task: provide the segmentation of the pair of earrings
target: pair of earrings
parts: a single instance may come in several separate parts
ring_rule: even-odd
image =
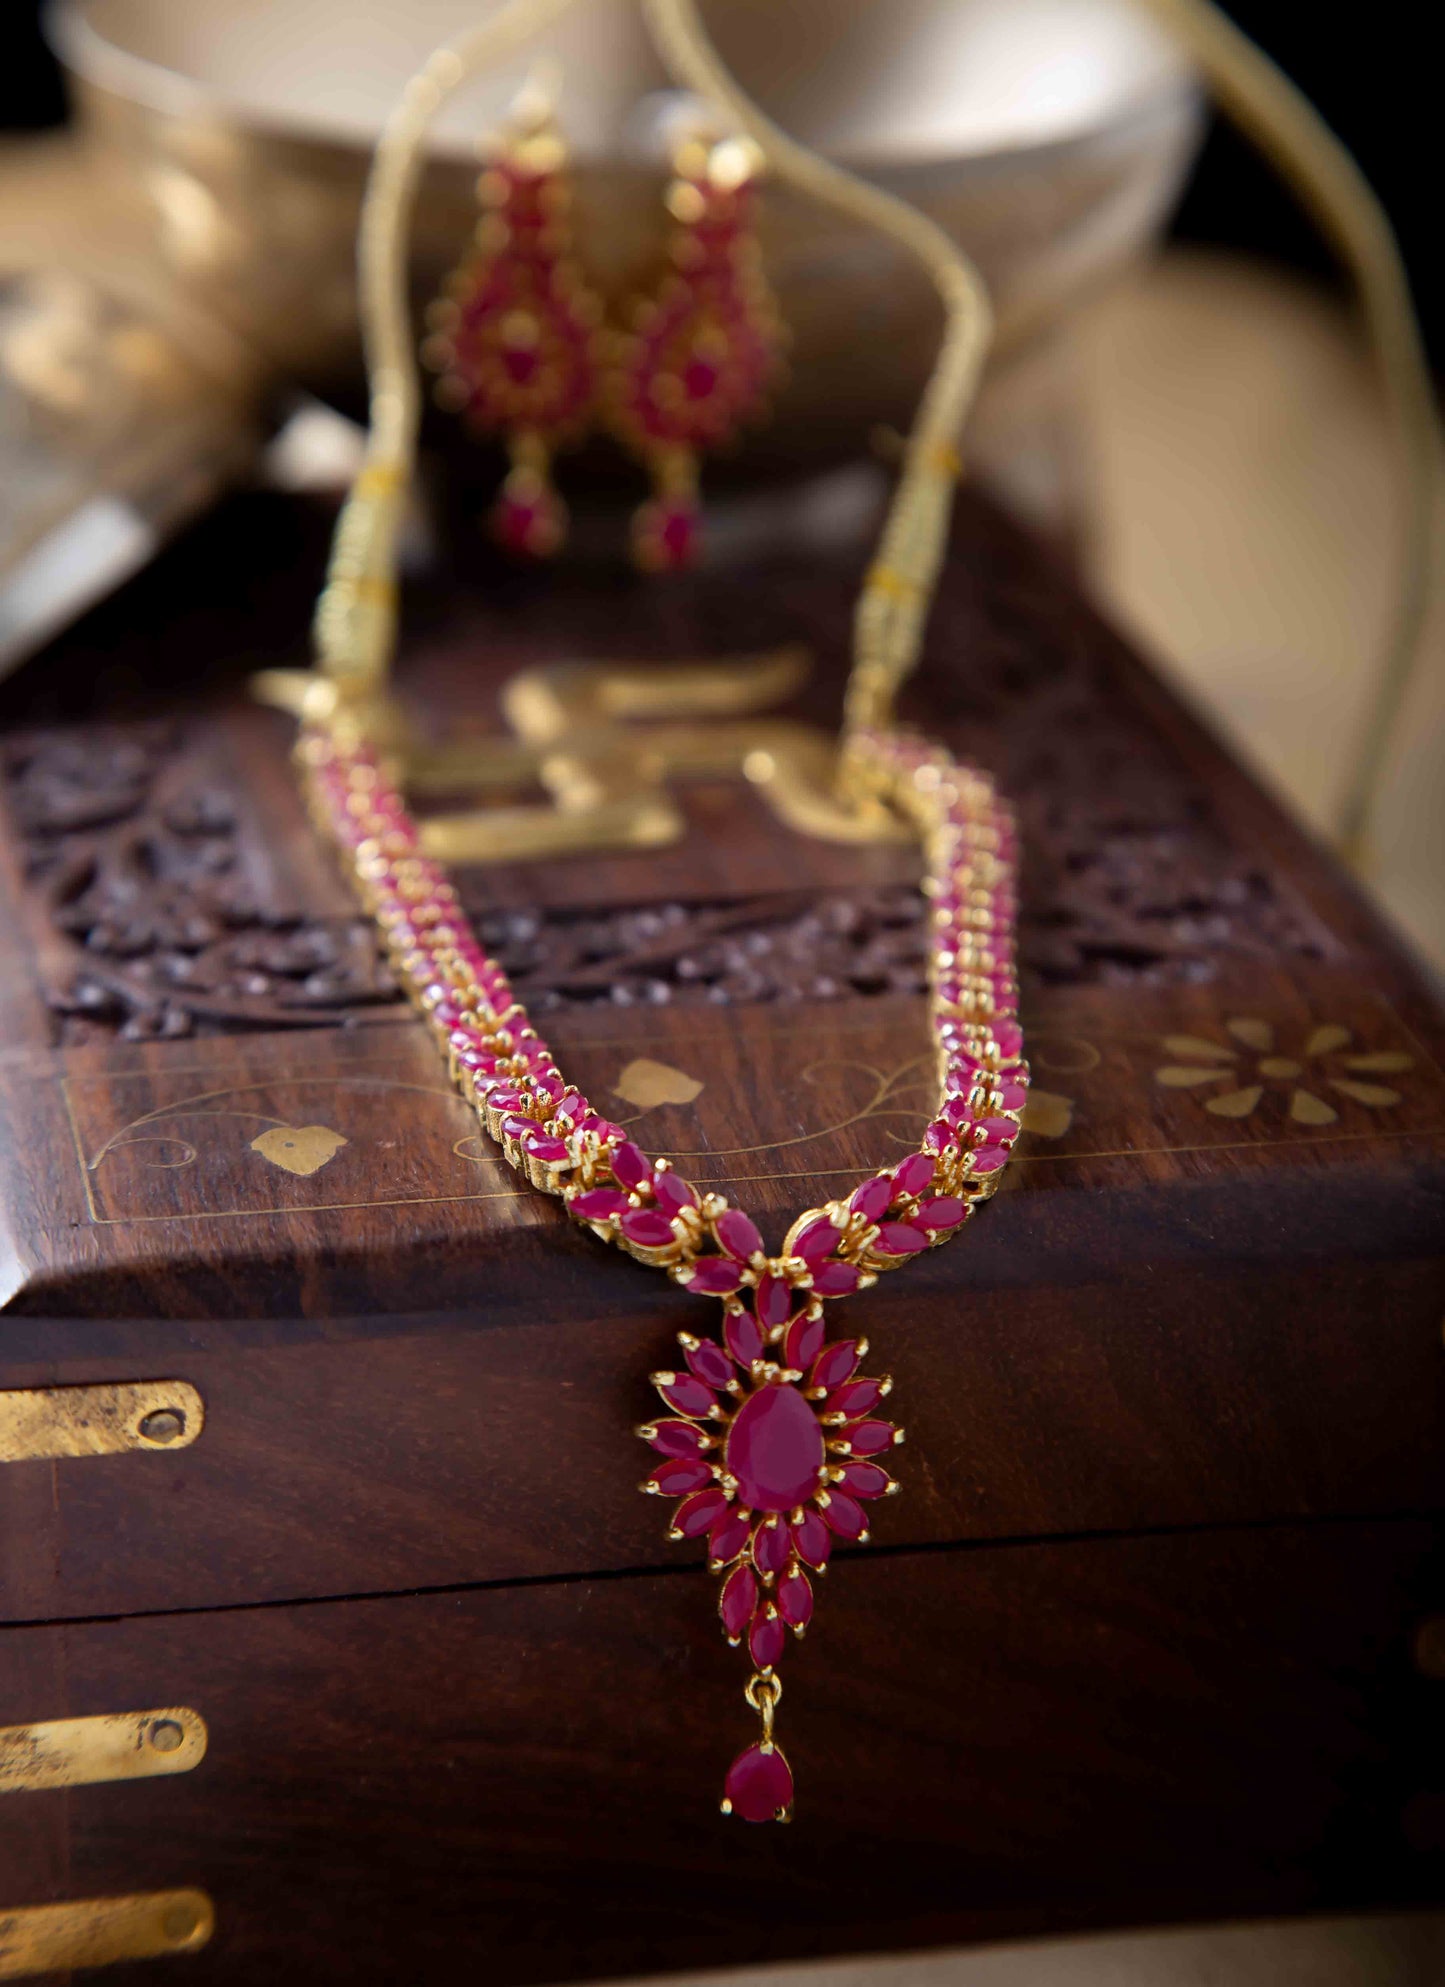
[[[601,426],[647,466],[653,493],[632,519],[633,557],[644,570],[661,571],[689,564],[700,540],[699,453],[729,442],[743,421],[759,416],[781,362],[783,331],[762,267],[753,225],[755,183],[761,160],[749,140],[686,140],[675,149],[665,203],[674,223],[667,270],[653,294],[635,304],[630,329],[610,325],[574,254],[568,152],[548,109],[521,116],[499,137],[477,185],[482,214],[472,246],[431,308],[423,358],[439,375],[437,398],[481,436],[504,438],[511,465],[491,515],[492,532],[509,551],[529,557],[549,557],[565,539],[569,513],[550,475],[555,453]]]

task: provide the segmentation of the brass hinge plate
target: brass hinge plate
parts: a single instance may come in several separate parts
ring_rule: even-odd
[[[0,1390],[0,1463],[119,1454],[131,1451],[165,1451],[188,1447],[196,1441],[204,1424],[204,1402],[195,1387],[183,1381],[163,1380],[45,1388]]]
[[[180,1774],[194,1769],[205,1755],[208,1738],[205,1720],[192,1708],[176,1707],[67,1719],[0,1728],[0,1795],[105,1782]]]
[[[215,1915],[211,1899],[201,1890],[183,1889],[0,1910],[0,1980],[23,1979],[73,1969],[100,1967],[123,1961],[188,1953],[206,1945],[214,1932]]]

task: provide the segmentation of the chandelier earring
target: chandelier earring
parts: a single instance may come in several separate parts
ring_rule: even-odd
[[[439,375],[435,397],[480,437],[503,439],[511,465],[489,519],[492,533],[508,552],[539,559],[555,554],[567,535],[568,511],[550,475],[555,452],[581,438],[592,420],[599,387],[602,309],[574,259],[569,158],[550,105],[531,90],[491,146],[476,188],[482,212],[471,247],[430,309],[423,358]]]
[[[690,136],[675,148],[665,205],[677,226],[669,245],[669,267],[654,295],[637,303],[630,332],[611,338],[602,395],[608,421],[620,441],[648,467],[654,491],[632,520],[632,549],[637,565],[650,572],[690,564],[700,542],[699,455],[730,444],[742,424],[765,414],[767,392],[781,373],[784,330],[764,273],[755,228],[756,185],[764,160],[751,139],[733,136],[711,144]]]

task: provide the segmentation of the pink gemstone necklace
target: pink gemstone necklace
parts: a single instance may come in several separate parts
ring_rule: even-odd
[[[400,978],[446,1056],[450,1074],[510,1163],[538,1189],[561,1197],[568,1216],[723,1310],[718,1334],[679,1332],[682,1366],[650,1376],[666,1412],[637,1431],[660,1457],[643,1489],[675,1501],[668,1537],[705,1540],[711,1569],[723,1577],[718,1607],[728,1641],[746,1644],[753,1671],[745,1692],[762,1719],[761,1738],[738,1755],[727,1776],[724,1809],[754,1821],[788,1814],[793,1774],[772,1730],[788,1629],[801,1636],[813,1614],[812,1574],[827,1566],[834,1541],[867,1541],[870,1503],[898,1488],[883,1463],[903,1434],[880,1413],[891,1382],[862,1374],[866,1339],[829,1335],[827,1308],[956,1234],[997,1185],[1018,1131],[1027,1088],[1013,971],[1015,827],[987,778],[937,747],[897,732],[857,741],[880,785],[918,821],[925,840],[932,911],[932,1024],[941,1077],[940,1105],[915,1154],[862,1182],[848,1198],[799,1214],[774,1254],[749,1215],[646,1155],[569,1084],[496,963],[479,943],[441,866],[420,852],[418,830],[372,747],[329,726],[305,729],[298,748],[312,817],[342,851]]]
[[[472,72],[507,55],[570,0],[511,0],[462,43],[439,51],[409,87],[378,148],[363,214],[359,270],[373,397],[367,457],[342,513],[317,621],[319,672],[302,697],[298,760],[312,819],[339,850],[402,983],[435,1037],[453,1079],[511,1165],[595,1234],[722,1308],[718,1331],[680,1332],[681,1364],[651,1376],[664,1410],[638,1431],[657,1459],[643,1488],[672,1502],[670,1538],[705,1541],[725,1636],[748,1650],[747,1698],[761,1729],[727,1771],[723,1809],[753,1822],[789,1816],[794,1779],[775,1730],[787,1633],[803,1634],[834,1544],[867,1541],[871,1505],[897,1488],[885,1462],[903,1434],[883,1412],[891,1382],[865,1373],[866,1339],[829,1334],[830,1307],[958,1233],[999,1184],[1027,1099],[1014,967],[1016,841],[1013,819],[986,774],[893,723],[892,700],[916,658],[944,547],[957,461],[954,445],[988,341],[989,311],[978,278],[945,235],[914,210],[817,158],[775,129],[736,88],[703,35],[690,0],[642,0],[655,43],[677,81],[708,98],[754,139],[770,169],[807,193],[890,235],[925,265],[946,307],[945,335],[873,565],[861,592],[834,787],[822,815],[847,840],[881,817],[908,824],[922,842],[932,915],[931,1022],[941,1090],[918,1152],[863,1181],[848,1198],[803,1211],[773,1250],[748,1214],[648,1156],[571,1085],[465,917],[457,894],[407,809],[387,745],[397,722],[385,685],[394,644],[397,540],[414,459],[419,399],[407,293],[405,235],[423,134],[443,99]]]

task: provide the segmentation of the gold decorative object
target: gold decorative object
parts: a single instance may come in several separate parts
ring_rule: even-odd
[[[214,1932],[215,1914],[211,1899],[199,1889],[178,1889],[0,1910],[0,1980],[17,1980],[128,1961],[193,1953],[207,1944]]]
[[[522,803],[427,815],[421,827],[425,852],[447,862],[498,862],[594,851],[659,848],[683,837],[686,820],[666,789],[670,781],[744,775],[789,826],[839,841],[907,841],[908,833],[888,810],[865,799],[845,805],[835,792],[836,741],[818,727],[765,714],[806,680],[807,656],[787,646],[759,657],[676,664],[564,664],[520,672],[507,683],[500,701],[514,736],[484,735],[436,748],[417,736],[381,680],[362,705],[350,691],[346,708],[362,717],[369,735],[384,743],[397,776],[413,794],[450,794],[467,789],[506,794],[540,785],[551,804]],[[265,671],[253,680],[258,697],[303,718],[320,715],[337,693],[333,684],[305,671]],[[351,593],[355,611],[369,617],[382,596],[358,584]]]
[[[110,1455],[133,1451],[175,1450],[191,1446],[203,1431],[205,1412],[201,1394],[187,1382],[165,1380],[0,1391],[0,1463]]]
[[[0,1794],[34,1792],[48,1789],[179,1774],[193,1770],[205,1756],[209,1734],[203,1717],[192,1709],[179,1707],[66,1719],[0,1728]]]

